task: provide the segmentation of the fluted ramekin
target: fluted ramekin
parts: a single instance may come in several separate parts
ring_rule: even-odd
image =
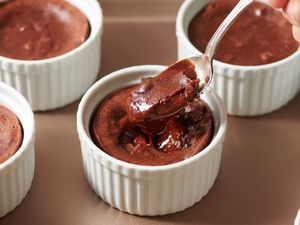
[[[294,225],[300,225],[300,208],[297,215],[297,216],[295,220]]]
[[[101,198],[112,206],[126,212],[133,214],[154,216],[168,214],[183,210],[193,205],[205,196],[215,181],[219,168],[224,138],[226,130],[227,120],[225,108],[221,100],[214,91],[209,89],[202,97],[212,110],[215,122],[215,135],[208,147],[196,155],[186,160],[173,164],[162,166],[146,166],[136,165],[124,162],[110,156],[96,146],[91,139],[89,129],[91,118],[99,103],[109,94],[115,90],[139,82],[142,77],[157,75],[157,74],[167,67],[146,65],[127,68],[115,72],[103,78],[92,86],[84,96],[79,106],[77,114],[77,128],[80,140],[84,169],[85,174],[90,185]]]
[[[14,89],[5,84],[0,81],[0,104],[14,112],[22,124],[23,132],[23,140],[21,145],[17,152],[9,159],[0,165],[0,218],[15,208],[25,197],[31,186],[34,175],[35,158],[34,151],[35,128],[34,115],[28,103],[24,97]]]
[[[282,107],[295,97],[300,88],[300,48],[295,53],[284,59],[270,64],[255,66],[240,66],[225,63],[215,60],[213,64],[214,70],[214,77],[212,85],[223,100],[230,115],[245,116],[251,116],[260,115],[272,112]],[[207,4],[216,0],[186,0],[182,5],[177,15],[176,28],[176,32],[178,44],[178,59],[185,58],[189,56],[202,54],[190,41],[188,35],[188,28],[191,21],[196,14]]]
[[[78,8],[84,13],[88,20],[91,28],[89,38],[81,45],[77,48],[63,55],[48,59],[42,60],[33,60],[29,61],[12,59],[0,56],[0,80],[8,84],[18,90],[29,102],[34,111],[40,111],[58,108],[66,105],[74,101],[84,94],[85,91],[90,87],[97,77],[100,67],[100,45],[103,26],[102,10],[97,0],[67,0],[72,4]]]

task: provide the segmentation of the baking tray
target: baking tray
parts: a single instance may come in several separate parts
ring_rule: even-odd
[[[80,149],[76,128],[76,113],[78,102],[57,110],[35,114],[36,124],[36,162],[35,177],[31,189],[21,205],[12,212],[0,220],[0,225],[148,225],[168,225],[172,224],[183,225],[193,224],[210,225],[292,225],[300,204],[300,94],[295,99],[282,109],[271,114],[259,117],[247,118],[229,117],[228,128],[219,175],[211,191],[197,204],[183,212],[161,217],[140,217],[127,214],[111,207],[96,196],[88,184],[83,173]],[[101,77],[111,72],[124,67],[142,64],[161,64],[168,65],[175,61],[177,48],[175,33],[175,20],[177,11],[182,1],[176,0],[104,0],[100,1],[104,11],[105,21],[103,41]]]

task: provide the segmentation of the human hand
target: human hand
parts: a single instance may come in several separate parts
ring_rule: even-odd
[[[293,24],[293,34],[295,39],[300,43],[300,0],[269,0],[270,5],[275,8],[282,8],[284,16]]]

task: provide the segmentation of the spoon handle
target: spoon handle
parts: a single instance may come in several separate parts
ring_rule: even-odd
[[[222,38],[228,29],[231,25],[236,19],[243,11],[247,6],[251,4],[255,0],[240,0],[233,10],[231,12],[226,18],[216,31],[213,36],[210,40],[206,48],[204,56],[207,60],[211,61],[213,57],[217,47]]]

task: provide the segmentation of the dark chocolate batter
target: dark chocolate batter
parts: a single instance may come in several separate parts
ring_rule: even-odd
[[[266,64],[278,61],[287,57],[294,53],[299,48],[299,44],[293,39],[290,23],[282,16],[281,11],[277,11],[262,3],[255,2],[249,7],[243,13],[230,28],[222,40],[215,55],[215,59],[231,64],[249,66]],[[194,17],[189,26],[189,37],[192,43],[202,52],[204,52],[208,42],[217,28],[238,2],[235,0],[221,0],[209,4]]]
[[[9,0],[8,2],[0,4],[0,55],[10,58],[25,60],[37,60],[50,58],[64,54],[78,47],[88,38],[90,29],[87,18],[76,8],[64,0]]]
[[[188,158],[196,154],[205,148],[210,142],[213,136],[214,126],[212,114],[207,105],[197,97],[196,98],[198,81],[195,75],[194,67],[188,62],[184,62],[175,66],[173,65],[156,77],[143,79],[141,84],[131,87],[124,88],[114,93],[105,99],[100,105],[91,121],[91,136],[96,145],[110,155],[116,158],[133,164],[150,165],[162,165],[171,164]]]
[[[22,127],[18,119],[15,114],[5,107],[1,105],[0,106],[0,164],[4,162],[12,156],[19,148],[20,147],[23,140],[23,134]]]

